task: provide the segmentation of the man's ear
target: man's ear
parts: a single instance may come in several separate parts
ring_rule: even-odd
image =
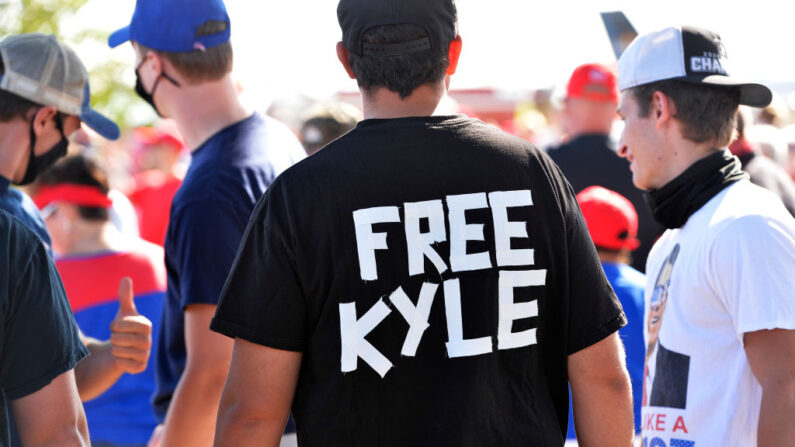
[[[45,131],[56,127],[54,118],[57,113],[57,109],[52,106],[44,106],[36,111],[33,116],[33,129],[36,136],[42,135]]]
[[[355,75],[350,65],[349,58],[349,52],[341,40],[336,46],[337,57],[351,79],[355,79]]]
[[[449,65],[446,71],[446,75],[453,75],[456,71],[460,55],[462,48],[462,40],[460,35],[457,35],[450,43],[448,54]]]
[[[676,107],[671,98],[661,91],[655,91],[652,97],[651,112],[652,116],[655,120],[655,124],[657,128],[662,128],[672,121],[676,113]]]

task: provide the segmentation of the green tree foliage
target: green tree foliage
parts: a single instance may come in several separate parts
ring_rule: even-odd
[[[89,0],[0,0],[0,38],[15,34],[35,32],[55,35],[58,39],[73,47],[90,40],[99,45],[107,45],[107,32],[94,29],[90,23],[80,24],[86,26],[76,31],[66,34],[63,28],[64,21],[73,17]],[[90,70],[92,106],[116,121],[122,129],[141,124],[140,122],[131,123],[125,111],[138,102],[131,85],[123,81],[123,72],[129,68],[125,64],[117,61],[108,60],[87,68]]]

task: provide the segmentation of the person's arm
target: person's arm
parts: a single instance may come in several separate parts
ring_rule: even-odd
[[[77,392],[73,370],[69,370],[54,379],[49,384],[30,394],[11,401],[11,410],[13,414],[22,444],[26,446],[46,446],[50,447],[61,446],[86,446],[90,445],[87,424],[83,408]]]
[[[301,352],[285,351],[251,343],[238,338],[235,342],[231,364],[218,413],[217,428],[214,447],[231,446],[278,446],[289,414],[297,382],[302,356]]]
[[[123,278],[119,286],[119,310],[115,318],[111,323],[111,339],[104,342],[88,337],[81,333],[81,340],[92,354],[76,365],[75,377],[80,397],[84,402],[99,396],[116,383],[124,373],[136,374],[145,370],[148,362],[152,341],[152,324],[148,319],[137,312],[134,302],[132,279]]]
[[[617,332],[596,343],[568,356],[569,381],[572,394],[573,412],[578,442],[581,447],[598,446],[632,446],[634,431],[631,386],[624,360],[624,349]]]
[[[757,331],[744,334],[745,352],[754,375],[761,385],[763,390],[757,435],[757,442],[760,447],[789,446],[795,438],[795,426],[792,422],[795,418],[795,330],[774,329]]]
[[[208,304],[192,304],[185,307],[185,339],[187,355],[186,366],[177,386],[167,412],[161,442],[162,447],[178,447],[185,446],[200,447],[212,445],[219,402],[232,355],[233,340],[209,330],[210,323],[217,306]]]

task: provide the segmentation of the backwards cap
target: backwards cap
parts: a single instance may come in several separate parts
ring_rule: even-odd
[[[633,41],[622,54],[618,62],[619,84],[620,91],[662,80],[674,79],[696,84],[738,87],[741,91],[740,104],[756,107],[765,107],[772,101],[772,92],[764,85],[742,81],[729,76],[726,69],[727,59],[726,50],[719,35],[713,32],[699,28],[682,26],[672,27],[638,36]]]
[[[4,72],[0,77],[0,88],[37,104],[55,107],[59,112],[77,116],[89,127],[107,139],[116,140],[121,132],[114,122],[94,110],[90,106],[90,91],[87,71],[74,51],[51,36],[35,33],[6,37],[0,44],[0,57],[4,66]]]
[[[577,197],[580,207],[591,237],[596,246],[603,249],[614,250],[628,249],[633,250],[639,246],[639,242],[636,238],[638,227],[638,217],[636,211],[630,201],[618,193],[599,186],[591,186],[580,192]]]
[[[357,55],[390,56],[398,56],[433,48],[446,48],[457,35],[457,12],[454,0],[340,0],[337,11],[338,20],[343,33],[342,41],[349,52]],[[365,32],[377,25],[413,24],[424,28],[427,37],[407,42],[384,44],[365,43],[361,40]]]
[[[599,64],[585,64],[576,68],[571,77],[567,86],[567,98],[580,98],[598,102],[607,102],[618,103],[618,97],[617,82],[615,74],[608,68]]]
[[[132,40],[155,50],[171,52],[189,52],[211,48],[229,41],[231,34],[231,25],[223,0],[137,0],[134,13],[129,25],[111,34],[107,42],[110,46],[115,47],[127,41]],[[196,36],[197,29],[208,21],[218,21],[227,23],[226,28],[218,33],[202,36]]]

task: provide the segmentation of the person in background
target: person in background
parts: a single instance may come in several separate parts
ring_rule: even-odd
[[[766,156],[751,142],[745,136],[745,116],[739,109],[736,116],[736,136],[733,142],[729,145],[729,149],[733,155],[737,156],[742,165],[742,169],[749,174],[751,182],[771,191],[779,197],[791,215],[795,216],[795,183],[784,168]]]
[[[615,143],[610,137],[611,129],[616,119],[616,110],[619,96],[614,72],[606,66],[591,63],[578,66],[572,74],[567,85],[563,108],[563,120],[569,141],[548,151],[549,156],[556,162],[577,194],[589,186],[598,185],[618,193],[630,200],[638,214],[638,238],[641,244],[633,254],[631,265],[637,270],[644,271],[648,252],[656,239],[664,229],[655,222],[645,203],[642,192],[633,185],[627,162],[616,154]]]
[[[138,173],[133,176],[134,188],[128,195],[136,210],[141,238],[161,246],[165,243],[169,214],[173,197],[181,185],[184,174],[180,168],[180,158],[185,148],[182,138],[162,128],[154,127],[139,127],[134,130],[133,137],[136,147]]]
[[[353,105],[342,102],[323,102],[313,105],[302,117],[302,122],[300,130],[300,139],[308,155],[312,155],[332,141],[338,138],[355,127],[357,122],[361,119],[361,112]]]
[[[0,148],[0,208],[17,217],[37,234],[50,250],[51,240],[43,220],[33,201],[25,193],[10,187],[11,184],[28,185],[66,154],[69,138],[84,123],[106,138],[115,140],[119,135],[119,129],[114,123],[90,108],[90,91],[86,69],[74,51],[51,36],[33,33],[6,37],[0,43]],[[83,400],[95,397],[110,386],[119,377],[118,366],[128,372],[135,373],[142,369],[136,360],[148,355],[151,344],[151,324],[139,315],[123,317],[124,323],[111,328],[112,333],[138,339],[136,352],[112,350],[107,343],[89,338],[83,339],[92,355],[80,362],[75,371],[78,389]]]
[[[40,176],[35,202],[41,207],[57,253],[56,264],[77,322],[86,336],[96,339],[111,339],[110,328],[122,324],[118,316],[141,315],[151,321],[153,334],[158,333],[166,281],[162,247],[119,232],[110,221],[107,177],[93,161],[81,155],[66,157]],[[103,447],[140,447],[145,445],[157,423],[148,401],[154,386],[154,370],[140,339],[116,333],[113,344],[105,342],[106,349],[125,351],[136,356],[135,366],[139,374],[123,374],[131,369],[121,365],[131,360],[119,360],[116,365],[116,375],[104,379],[114,383],[106,391],[84,404],[93,445]],[[134,300],[129,280],[117,294],[119,281],[124,277],[130,278],[135,286]]]
[[[618,331],[625,348],[627,368],[632,385],[635,432],[640,434],[640,414],[645,352],[643,329],[643,319],[644,305],[643,296],[646,277],[630,265],[632,252],[637,249],[640,243],[637,238],[638,226],[638,218],[634,207],[626,198],[615,192],[599,186],[591,186],[577,194],[577,199],[607,278],[620,301],[628,322],[625,326]],[[572,413],[570,412],[568,439],[576,438],[573,423]]]
[[[231,25],[224,3],[220,0],[138,0],[130,24],[110,35],[108,44],[113,47],[129,41],[135,54],[136,93],[162,116],[174,120],[191,153],[191,161],[182,184],[173,198],[164,249],[168,283],[155,359],[156,385],[153,401],[156,416],[163,425],[153,436],[152,442],[167,447],[203,447],[212,444],[219,401],[232,354],[232,340],[210,331],[209,325],[244,231],[257,201],[280,173],[306,156],[300,142],[286,126],[275,120],[250,111],[243,106],[232,78],[233,52],[230,41]]]

